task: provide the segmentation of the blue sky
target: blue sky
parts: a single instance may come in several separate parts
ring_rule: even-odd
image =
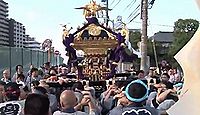
[[[82,15],[82,10],[77,10],[73,8],[83,6],[91,0],[5,0],[9,5],[9,18],[12,18],[19,22],[23,23],[26,28],[26,33],[33,37],[36,37],[36,41],[42,42],[46,39],[53,39],[53,46],[58,50],[62,52],[62,56],[64,56],[64,47],[62,44],[62,37],[61,39],[62,32],[62,28],[59,24],[67,24],[75,28],[80,25],[80,27],[85,20]],[[149,10],[149,16],[148,20],[149,24],[148,29],[148,35],[150,36],[159,31],[172,31],[173,29],[174,22],[181,18],[184,19],[192,18],[193,19],[200,20],[200,12],[196,4],[195,0],[155,0],[153,8]],[[125,8],[132,0],[122,0],[116,7],[118,0],[109,0],[110,6],[113,10],[109,14],[111,19],[116,19],[117,16],[120,15],[123,17],[123,21],[127,23],[127,19],[129,15],[137,6],[142,0],[136,0],[135,4],[131,8],[125,9]],[[134,21],[128,24],[128,28],[137,29],[141,29],[141,21],[139,16]],[[102,0],[96,0],[98,4]]]

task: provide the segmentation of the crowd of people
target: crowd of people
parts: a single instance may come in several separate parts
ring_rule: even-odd
[[[112,78],[108,80],[103,80],[97,81],[92,84],[92,81],[78,79],[76,76],[77,73],[75,68],[70,69],[63,65],[56,67],[51,66],[49,62],[45,63],[41,68],[36,68],[31,64],[29,72],[23,72],[23,65],[16,65],[16,73],[11,77],[9,70],[4,70],[3,75],[0,82],[0,114],[3,115],[161,115],[167,115],[166,111],[178,101],[181,96],[180,94],[183,83],[183,79],[180,72],[176,69],[171,67],[166,61],[163,61],[160,66],[160,74],[157,73],[155,69],[150,68],[147,74],[142,70],[137,70],[139,71],[132,70],[130,75],[123,79]],[[71,83],[71,85],[62,85],[64,84],[68,84]]]

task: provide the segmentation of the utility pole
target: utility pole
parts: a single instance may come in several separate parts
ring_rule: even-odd
[[[144,70],[145,74],[147,73],[148,69],[147,60],[148,62],[147,57],[147,28],[148,12],[148,0],[141,0],[141,13],[142,25],[142,29],[141,44],[141,62],[140,69],[143,70]]]
[[[108,5],[108,0],[106,0],[106,27],[108,27],[109,16],[108,13],[109,10]]]

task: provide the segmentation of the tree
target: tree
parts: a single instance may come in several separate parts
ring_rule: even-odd
[[[130,32],[129,36],[129,40],[131,44],[134,49],[139,49],[138,44],[139,41],[140,43],[141,39],[141,32]],[[149,38],[147,41],[147,45],[148,55],[152,55],[153,53],[152,42]]]
[[[191,19],[180,19],[174,23],[174,36],[175,38],[169,50],[169,56],[173,56],[188,42],[194,34],[198,28],[199,26],[199,22],[197,20]]]
[[[138,50],[139,49],[138,44],[139,41],[140,43],[141,39],[141,32],[138,31],[134,32],[131,31],[129,34],[129,40],[132,46],[135,50]],[[152,40],[148,39],[147,42],[147,55],[151,57],[149,58],[154,61],[154,56],[153,47]],[[157,48],[161,45],[157,43],[156,43],[156,49],[159,49]],[[138,63],[140,63],[140,59],[139,59],[135,61]]]
[[[139,48],[137,44],[139,44],[137,43],[141,41],[141,32],[137,31],[136,32],[130,31],[129,36],[129,40],[131,44],[134,49],[138,49]]]
[[[172,44],[169,49],[168,55],[168,59],[169,59],[173,67],[179,67],[179,65],[174,58],[174,56],[180,49],[186,45],[186,44],[192,37],[198,28],[199,26],[199,22],[197,20],[191,19],[181,19],[177,20],[174,24],[174,37],[175,37],[173,42],[172,43]]]

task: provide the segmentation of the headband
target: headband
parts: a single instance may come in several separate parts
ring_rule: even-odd
[[[131,101],[135,102],[139,102],[144,101],[147,97],[148,99],[148,90],[147,86],[143,81],[139,80],[135,80],[133,81],[127,85],[126,89],[125,90],[125,94],[127,98]],[[135,98],[130,96],[129,93],[129,88],[132,84],[136,83],[140,84],[145,87],[146,91],[146,93],[143,97],[139,98]]]

